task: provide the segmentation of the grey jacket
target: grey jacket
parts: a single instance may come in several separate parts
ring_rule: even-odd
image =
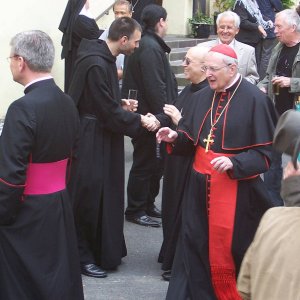
[[[274,101],[274,96],[272,88],[272,84],[271,80],[276,73],[276,69],[280,53],[282,49],[283,45],[282,43],[278,43],[273,50],[271,55],[266,73],[266,75],[264,79],[258,83],[258,88],[265,87],[266,89],[269,97]],[[289,91],[291,93],[299,93],[300,91],[300,47],[299,50],[296,56],[292,67],[292,71],[291,84]]]
[[[253,84],[257,83],[259,79],[259,76],[257,72],[257,67],[255,55],[255,49],[252,47],[246,44],[240,42],[236,40],[234,40],[234,49],[237,54],[238,58],[238,62],[239,72],[244,78]],[[198,46],[201,46],[210,48],[214,46],[219,44],[219,39],[215,39],[217,40],[213,40],[202,43],[199,43]]]

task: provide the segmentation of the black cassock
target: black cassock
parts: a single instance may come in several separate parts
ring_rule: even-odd
[[[124,135],[134,136],[140,132],[140,115],[125,111],[121,106],[121,100],[114,55],[113,57],[104,40],[83,40],[78,51],[79,55],[78,62],[70,88],[70,94],[77,104],[81,119],[80,139],[77,159],[74,162],[74,172],[70,184],[70,190],[74,203],[75,219],[78,232],[81,264],[95,263],[106,269],[116,268],[121,262],[121,258],[126,255],[126,247],[123,234],[124,218]]]
[[[79,127],[78,113],[72,99],[66,95],[57,87],[52,79],[48,79],[31,84],[25,91],[25,96],[12,103],[8,110],[0,141],[0,299],[7,300],[50,300],[57,299],[64,300],[83,299],[83,295],[76,236],[71,203],[66,189],[47,194],[25,195],[24,187],[26,181],[28,186],[27,169],[29,164],[51,163],[70,158]],[[41,179],[48,184],[47,178]]]
[[[162,263],[162,270],[170,270],[172,267],[175,251],[181,224],[181,212],[183,193],[187,177],[190,171],[191,165],[193,160],[193,156],[166,155],[163,178],[162,201],[162,216],[163,236],[164,238],[159,255],[158,261]],[[208,85],[207,80],[206,80],[196,84],[191,84],[185,87],[179,95],[174,104],[183,116],[188,107],[190,98],[194,93],[202,89]],[[158,117],[162,126],[167,126],[170,124],[164,124],[162,120]]]
[[[219,195],[226,192],[231,192],[227,185],[228,182],[236,184],[236,191],[233,210],[229,208],[232,214],[231,233],[226,259],[230,261],[234,272],[230,274],[232,282],[233,293],[237,294],[234,282],[239,270],[242,258],[252,240],[262,215],[271,205],[267,191],[259,175],[267,170],[270,162],[271,146],[276,117],[273,105],[268,97],[251,84],[243,79],[235,94],[226,108],[227,103],[238,83],[236,83],[224,93],[217,93],[211,115],[212,100],[214,96],[214,91],[208,88],[196,93],[191,99],[189,108],[179,123],[178,130],[180,134],[173,149],[173,153],[194,153],[194,163],[184,193],[182,212],[182,228],[176,250],[171,279],[167,295],[167,299],[173,300],[189,298],[193,300],[204,299],[216,299],[215,290],[212,281],[212,259],[217,260],[224,254],[223,245],[217,244],[216,240],[210,243],[213,230],[209,224],[218,209],[212,201],[220,201],[216,198],[211,198],[214,190],[218,189]],[[206,175],[209,173],[196,171],[203,166],[211,170],[210,160],[205,164],[203,159],[212,152],[216,154],[221,153],[229,155],[233,165],[233,171],[220,175],[226,177],[226,184],[219,181],[218,185],[214,186],[215,175]],[[211,128],[211,116],[213,121],[220,119],[214,127],[213,136],[214,142],[210,144],[209,153],[204,151],[206,144],[203,140],[207,138]],[[217,211],[220,218],[227,217],[228,211]],[[218,230],[226,232],[222,223],[217,226]],[[202,153],[202,159],[197,158],[198,153]],[[217,248],[217,255],[211,256],[210,252],[216,254],[215,248]],[[219,238],[223,239],[222,233]],[[233,205],[230,200],[229,205]]]

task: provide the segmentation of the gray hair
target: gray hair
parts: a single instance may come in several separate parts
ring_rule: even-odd
[[[225,64],[230,65],[234,64],[238,66],[238,60],[234,58],[224,55],[220,53],[223,57],[222,57]]]
[[[225,11],[219,14],[218,15],[216,21],[217,26],[219,26],[220,20],[221,18],[226,17],[231,18],[234,22],[235,27],[238,28],[240,27],[240,18],[235,12],[231,11]]]
[[[113,12],[116,5],[117,6],[126,5],[128,7],[128,11],[131,12],[132,12],[132,5],[129,1],[125,0],[118,0],[114,2],[113,7]]]
[[[55,51],[53,43],[51,39],[45,32],[38,30],[27,31],[21,32],[17,34],[12,38],[10,42],[11,50],[11,54],[14,55],[23,57],[27,64],[30,70],[36,72],[50,72],[52,68],[54,61]]]
[[[291,26],[295,26],[297,32],[300,32],[300,18],[298,14],[295,9],[286,9],[282,11],[281,11],[275,15],[277,16],[282,16],[287,24]]]

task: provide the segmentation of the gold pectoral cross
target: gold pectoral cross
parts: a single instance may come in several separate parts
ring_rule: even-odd
[[[203,139],[203,143],[204,142],[206,143],[205,152],[208,152],[208,148],[210,147],[210,143],[211,145],[214,141],[214,139],[212,139],[212,133],[210,130],[210,132],[207,137],[208,138]]]

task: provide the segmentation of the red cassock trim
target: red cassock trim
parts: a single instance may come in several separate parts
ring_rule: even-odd
[[[24,190],[24,195],[37,195],[54,193],[66,189],[66,171],[68,160],[69,159],[65,159],[60,161],[48,163],[29,163],[26,176],[26,186]]]
[[[208,223],[209,225],[209,256],[212,281],[216,296],[220,300],[241,300],[236,288],[236,275],[235,266],[231,251],[236,205],[236,201],[238,185],[238,181],[230,178],[227,173],[219,173],[211,167],[211,159],[221,156],[225,156],[230,157],[230,154],[216,153],[210,150],[207,153],[203,147],[197,147],[193,167],[197,172],[208,175],[207,177],[210,178],[210,187],[207,191]]]
[[[17,185],[10,183],[6,181],[1,178],[0,177],[0,182],[1,182],[6,185],[10,187],[17,188],[23,188],[26,186],[24,185]]]

